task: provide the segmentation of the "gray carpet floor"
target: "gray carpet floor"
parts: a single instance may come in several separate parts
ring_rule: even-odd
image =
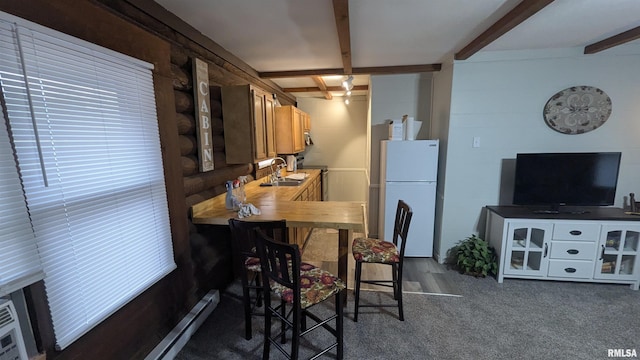
[[[499,285],[494,278],[476,278],[458,274],[452,271],[450,275],[460,289],[462,297],[404,294],[405,322],[398,321],[395,308],[367,308],[361,309],[358,323],[353,322],[353,293],[349,291],[348,303],[345,309],[344,333],[345,359],[607,359],[607,349],[633,349],[640,353],[640,292],[631,290],[627,285],[596,284],[509,279]],[[254,317],[253,340],[245,341],[239,283],[235,282],[221,294],[221,302],[176,358],[180,360],[225,359],[260,359],[262,355],[262,318]],[[311,351],[330,341],[324,330],[317,330],[303,345],[301,358],[308,358]],[[362,293],[362,301],[368,303],[389,302],[390,293],[368,291]],[[332,307],[331,303],[319,305],[318,313],[328,313]],[[284,358],[272,348],[272,359]],[[323,358],[335,358],[334,351]]]

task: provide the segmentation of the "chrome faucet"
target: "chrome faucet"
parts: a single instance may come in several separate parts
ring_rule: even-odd
[[[286,160],[280,157],[276,157],[271,160],[270,165],[270,171],[271,171],[269,179],[270,182],[273,183],[278,179],[281,177],[280,174],[280,169],[287,166],[286,161]],[[275,164],[276,160],[281,160],[282,164],[278,165],[278,167],[274,175],[273,165]]]

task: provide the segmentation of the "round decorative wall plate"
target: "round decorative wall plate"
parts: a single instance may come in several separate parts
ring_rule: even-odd
[[[590,86],[574,86],[561,91],[552,96],[547,102],[544,108],[544,119],[547,125],[556,131],[566,134],[582,134],[596,129],[606,122],[610,115],[612,110],[612,103],[610,98],[605,92],[598,88]]]

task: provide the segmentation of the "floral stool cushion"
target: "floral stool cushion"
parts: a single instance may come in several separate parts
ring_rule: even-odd
[[[246,270],[256,272],[261,272],[261,267],[260,260],[257,256],[255,257],[248,257],[245,259],[245,263],[244,263]]]
[[[305,263],[301,263],[300,270],[301,302],[301,307],[304,309],[321,302],[345,288],[344,282],[329,272],[316,267],[310,264]],[[275,294],[279,296],[285,301],[289,303],[293,303],[293,290],[279,284],[272,282],[271,287]]]
[[[353,240],[352,248],[352,252],[355,260],[357,261],[377,263],[395,263],[399,262],[400,258],[398,249],[393,243],[377,239],[367,238],[357,238]]]
[[[256,272],[261,272],[261,266],[259,256],[258,258],[257,253],[255,257],[251,256],[246,258],[244,263],[245,267],[246,270]],[[300,251],[301,257],[302,255],[302,251]],[[255,249],[253,251],[255,254]]]

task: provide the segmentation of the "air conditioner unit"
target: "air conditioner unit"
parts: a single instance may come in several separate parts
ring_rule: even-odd
[[[22,334],[15,308],[12,301],[7,299],[0,299],[0,360],[28,360],[28,359]]]

